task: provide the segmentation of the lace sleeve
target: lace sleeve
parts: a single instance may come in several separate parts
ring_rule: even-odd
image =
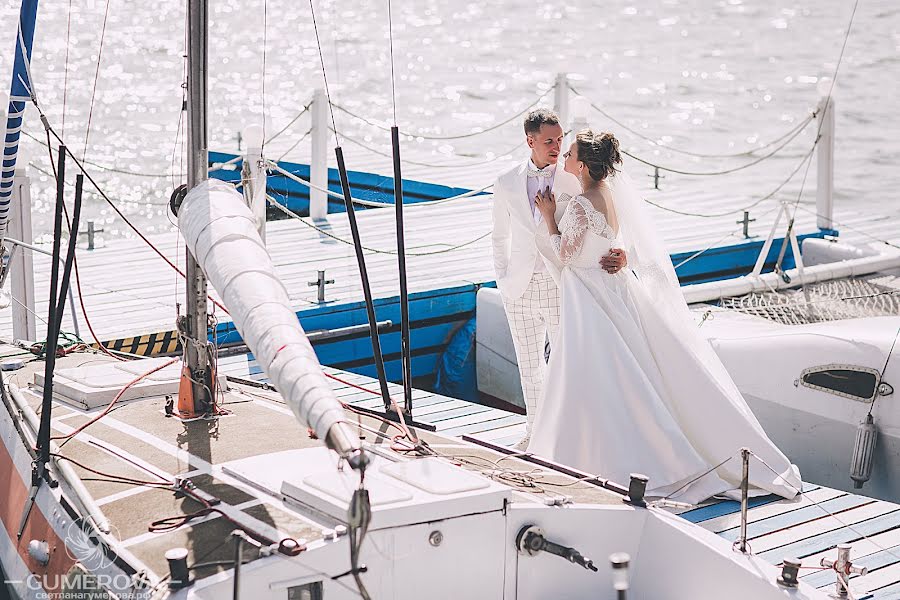
[[[578,256],[583,243],[585,234],[590,227],[590,220],[584,206],[576,198],[570,202],[559,224],[560,234],[551,236],[551,242],[555,251],[563,264],[567,264]]]

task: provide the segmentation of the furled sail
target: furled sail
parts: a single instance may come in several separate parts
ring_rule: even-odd
[[[262,368],[301,422],[312,428],[321,439],[326,440],[330,430],[345,419],[344,411],[324,374],[312,347],[290,306],[288,292],[275,273],[273,264],[257,230],[257,222],[241,196],[232,186],[217,180],[208,180],[195,187],[186,196],[178,212],[179,227],[188,246],[209,280],[219,293],[238,331]]]

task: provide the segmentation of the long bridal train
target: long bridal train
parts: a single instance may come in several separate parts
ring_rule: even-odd
[[[801,487],[799,472],[768,438],[716,355],[694,327],[670,263],[640,205],[640,199],[625,173],[610,178],[605,197],[615,205],[620,231],[614,231],[600,211],[583,195],[571,200],[558,226],[562,236],[554,238],[555,248],[565,266],[559,277],[561,293],[561,319],[559,335],[551,341],[551,354],[545,377],[545,393],[536,420],[529,451],[567,465],[619,481],[626,481],[630,472],[638,471],[650,477],[650,495],[667,496],[692,504],[739,488],[743,471],[738,451],[745,446],[765,464],[751,470],[750,484],[758,490],[792,499]],[[631,267],[611,276],[598,266],[598,258],[619,245],[626,247]]]

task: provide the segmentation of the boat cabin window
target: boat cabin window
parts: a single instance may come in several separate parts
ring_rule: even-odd
[[[858,400],[872,400],[875,396],[879,378],[879,372],[873,369],[846,365],[828,365],[804,370],[801,377],[802,384],[807,387]]]

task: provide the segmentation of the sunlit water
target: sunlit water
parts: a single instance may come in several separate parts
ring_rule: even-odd
[[[400,0],[393,3],[397,112],[402,130],[448,135],[488,127],[518,112],[551,86],[557,71],[567,71],[574,86],[624,124],[665,145],[706,154],[733,154],[780,136],[802,120],[817,102],[816,80],[834,71],[853,3],[849,0],[670,0],[536,3],[531,1],[475,2]],[[137,176],[94,168],[96,178],[127,214],[148,232],[172,229],[164,208],[175,179],[152,176],[181,171],[176,142],[181,106],[184,42],[184,3],[111,0],[87,145],[85,140],[106,1],[58,0],[41,0],[32,68],[39,100],[74,152],[96,165],[149,175]],[[284,127],[323,80],[308,2],[211,0],[210,94],[210,149],[235,150],[237,132],[249,123],[261,122],[264,97],[268,133]],[[836,203],[900,217],[897,190],[900,186],[897,98],[900,89],[900,7],[896,0],[861,1],[837,81]],[[381,123],[391,122],[387,0],[328,1],[315,4],[333,101]],[[682,191],[719,190],[723,194],[763,195],[784,179],[808,150],[816,133],[811,126],[781,153],[753,168],[713,179],[669,174],[663,184]],[[407,141],[408,155],[423,156],[436,163],[506,152],[522,138],[518,120],[489,134],[452,142]],[[628,149],[662,164],[694,171],[708,171],[743,163],[747,158],[702,159],[658,149],[592,111],[591,122],[617,132]],[[36,232],[48,231],[53,190],[46,150],[28,138],[22,143],[33,166]],[[6,0],[0,11],[0,86],[7,88],[19,1]],[[386,150],[386,134],[338,112],[337,129]],[[129,234],[99,198],[90,195],[83,218],[101,222],[107,236]],[[279,139],[279,154],[309,128],[303,119]],[[27,132],[42,136],[38,115],[29,108]],[[814,201],[815,165],[805,185],[804,203]],[[267,22],[266,85],[262,94],[264,15]],[[780,197],[797,197],[803,171]],[[634,164],[631,170],[642,179],[650,170]]]

